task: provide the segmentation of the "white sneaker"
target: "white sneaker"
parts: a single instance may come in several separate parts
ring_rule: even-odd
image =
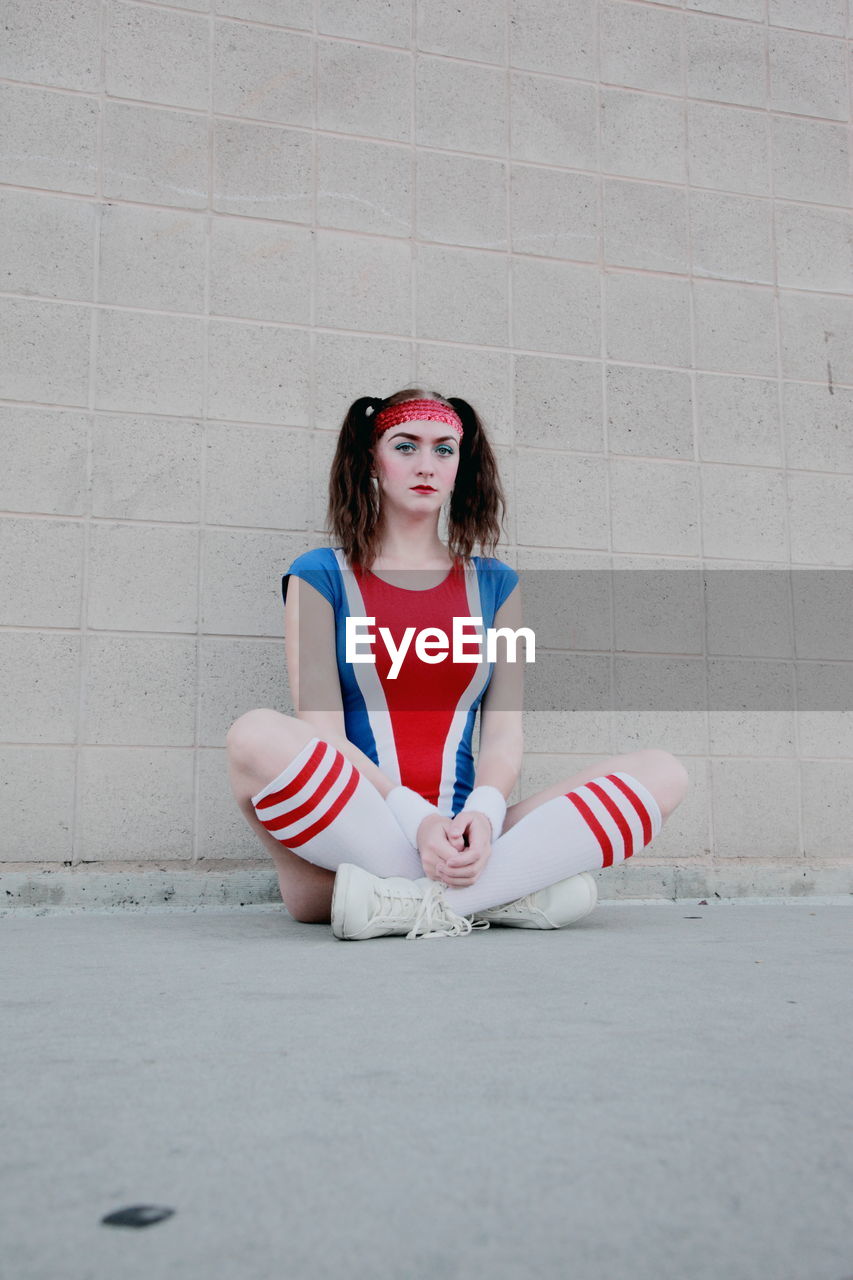
[[[525,928],[552,929],[560,928],[580,920],[592,911],[598,900],[597,882],[590,873],[585,872],[569,877],[550,886],[509,903],[475,913],[474,921],[486,920],[489,924]]]
[[[471,918],[460,916],[450,910],[445,901],[443,884],[425,877],[414,880],[398,877],[378,877],[353,864],[341,864],[336,873],[331,908],[331,927],[335,937],[346,940],[362,940],[385,935],[404,934],[408,938],[468,935],[474,928],[489,928],[488,921],[473,923]]]

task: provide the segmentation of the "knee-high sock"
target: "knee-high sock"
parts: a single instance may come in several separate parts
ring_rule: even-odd
[[[640,781],[628,773],[616,772],[598,777],[539,806],[524,817],[494,842],[490,858],[478,879],[471,887],[445,890],[446,904],[461,916],[506,903],[573,875],[621,863],[651,842],[661,830],[662,816],[655,798]]]
[[[424,876],[422,863],[380,793],[335,746],[318,738],[313,738],[278,776],[251,798],[258,819],[275,838],[305,860],[334,871],[343,862],[353,863],[380,877],[400,876],[412,879]]]

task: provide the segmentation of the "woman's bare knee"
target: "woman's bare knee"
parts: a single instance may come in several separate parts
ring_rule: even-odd
[[[651,791],[658,803],[664,818],[668,817],[683,800],[689,787],[690,780],[686,768],[676,757],[666,750],[655,748],[648,748],[636,754],[641,763],[634,769],[641,782]]]
[[[230,766],[233,771],[244,774],[253,779],[263,778],[271,770],[280,771],[312,736],[310,728],[301,721],[270,709],[256,709],[244,713],[231,725],[226,734],[226,747]]]

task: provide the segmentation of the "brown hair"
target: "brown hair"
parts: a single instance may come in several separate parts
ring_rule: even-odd
[[[451,406],[462,420],[463,434],[459,442],[460,459],[448,515],[448,540],[451,557],[467,560],[478,542],[486,555],[492,555],[500,536],[507,507],[495,456],[477,412],[465,401],[458,398],[447,399],[438,393],[411,388],[394,393],[385,399],[364,396],[352,402],[342,423],[330,472],[327,531],[342,548],[350,564],[368,569],[378,554],[379,497],[371,484],[375,416],[382,408],[413,399],[433,399]]]

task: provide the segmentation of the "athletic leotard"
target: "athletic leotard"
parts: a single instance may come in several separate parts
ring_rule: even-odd
[[[436,588],[415,590],[393,586],[370,572],[353,571],[341,549],[318,548],[297,557],[281,580],[285,599],[288,579],[294,574],[312,584],[330,603],[334,612],[337,662],[347,738],[392,779],[417,791],[448,817],[460,812],[474,784],[472,741],[476,713],[490,682],[493,666],[486,661],[484,640],[481,662],[454,662],[450,651],[441,662],[427,663],[415,652],[415,636],[425,628],[440,628],[452,645],[453,617],[482,618],[482,629],[493,627],[496,614],[519,580],[513,568],[492,557],[471,556],[467,568],[459,563]],[[360,654],[374,652],[376,663],[347,663],[345,619],[349,616],[376,620],[361,631]],[[380,637],[381,628],[386,626],[398,648],[408,627],[416,628],[396,679],[389,677],[393,659]],[[476,628],[469,624],[466,653],[474,657]],[[371,646],[363,639],[369,629],[375,638]]]

